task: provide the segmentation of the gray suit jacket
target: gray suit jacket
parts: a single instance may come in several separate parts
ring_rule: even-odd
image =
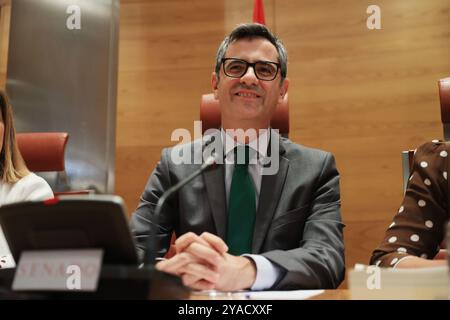
[[[272,132],[272,139],[279,139],[279,169],[277,175],[263,175],[262,179],[253,240],[252,253],[262,255],[282,269],[282,275],[272,289],[296,289],[335,288],[342,282],[345,273],[344,260],[343,226],[341,222],[340,207],[339,174],[336,169],[333,155],[326,152],[301,146]],[[217,235],[225,240],[227,219],[227,208],[225,192],[224,165],[216,165],[203,173],[181,189],[173,198],[168,201],[157,220],[158,225],[157,240],[158,255],[163,256],[169,249],[172,231],[178,236],[190,231],[199,234],[206,231]],[[155,206],[164,191],[199,168],[200,165],[175,165],[170,158],[172,148],[163,149],[161,159],[150,177],[139,204],[130,221],[132,232],[135,237],[138,251],[142,257],[145,250],[151,224],[156,219],[153,215]],[[201,150],[201,144],[199,148],[192,148],[192,154]],[[200,139],[190,144],[202,143]]]

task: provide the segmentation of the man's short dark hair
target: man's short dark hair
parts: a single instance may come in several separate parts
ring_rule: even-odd
[[[220,71],[222,61],[229,46],[232,43],[239,40],[244,39],[263,38],[271,42],[276,48],[278,53],[281,72],[281,84],[287,76],[287,52],[285,48],[280,39],[279,39],[269,31],[267,27],[261,24],[253,23],[248,23],[246,24],[242,24],[236,27],[223,41],[219,47],[216,57],[216,62],[215,71],[218,78]]]

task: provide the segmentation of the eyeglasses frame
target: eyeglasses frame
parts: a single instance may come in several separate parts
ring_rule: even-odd
[[[256,78],[262,81],[272,81],[276,78],[281,67],[281,65],[282,64],[271,61],[258,60],[258,61],[251,63],[245,60],[237,58],[222,58],[222,67],[225,75],[232,78],[240,78],[246,74],[248,70],[249,67],[252,67]],[[276,66],[276,71],[274,77],[271,79],[261,79],[258,75],[255,69],[255,65],[258,63],[264,63],[271,64]],[[226,73],[225,68],[225,62],[229,60],[240,61],[246,63],[246,67],[244,72],[239,76],[232,76]]]

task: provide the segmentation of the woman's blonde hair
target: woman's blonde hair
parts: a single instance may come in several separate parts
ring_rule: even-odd
[[[20,171],[18,167],[20,162],[23,163],[23,160],[21,156],[16,142],[15,129],[13,121],[13,111],[6,93],[0,90],[0,108],[4,126],[3,145],[0,155],[0,173],[1,181],[8,183],[15,183],[26,175],[25,173]]]

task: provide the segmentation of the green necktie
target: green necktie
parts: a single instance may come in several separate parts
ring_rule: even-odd
[[[239,146],[235,148],[235,162],[233,175],[230,190],[228,212],[228,220],[226,241],[229,248],[229,253],[235,255],[240,255],[246,253],[251,253],[253,233],[256,213],[256,193],[253,181],[248,171],[249,155],[249,146]]]

